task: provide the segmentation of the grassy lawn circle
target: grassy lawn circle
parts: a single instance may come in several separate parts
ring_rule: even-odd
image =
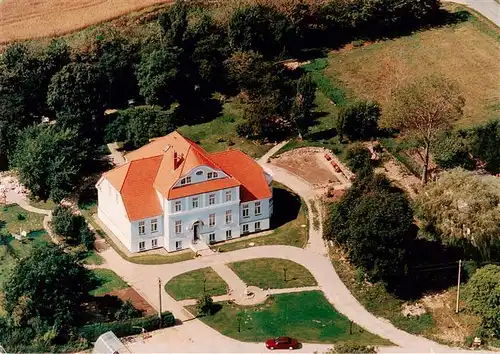
[[[317,282],[309,271],[301,265],[289,260],[274,258],[259,258],[229,264],[229,266],[248,286],[256,286],[262,289],[291,288],[295,287],[316,286]],[[284,276],[284,268],[286,268],[286,282]]]
[[[90,295],[95,296],[99,296],[104,295],[113,291],[118,290],[124,289],[129,287],[129,285],[113,271],[108,269],[95,269],[91,271],[95,276],[99,284],[99,287],[90,292]]]
[[[204,284],[203,280],[206,279],[205,287],[205,291],[212,296],[227,294],[227,285],[222,278],[220,278],[218,274],[210,268],[203,268],[179,275],[173,278],[164,286],[167,293],[177,300],[194,299],[201,297],[204,292]]]
[[[328,302],[322,293],[318,291],[307,292],[284,294],[273,296],[264,304],[252,307],[244,307],[233,304],[223,303],[221,309],[213,315],[200,317],[201,321],[227,336],[241,341],[262,342],[267,338],[286,335],[296,338],[302,342],[331,343],[349,342],[365,345],[389,345],[388,341],[366,331],[353,323],[352,335],[349,334],[350,321],[344,316],[337,312]],[[241,325],[240,332],[238,332],[238,317],[241,317]],[[194,313],[194,306],[187,308]]]

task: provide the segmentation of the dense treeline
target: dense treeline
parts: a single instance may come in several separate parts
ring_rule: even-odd
[[[130,38],[114,30],[101,32],[77,48],[71,48],[62,40],[54,40],[47,48],[36,49],[24,44],[12,44],[5,49],[0,61],[0,168],[18,168],[23,181],[37,197],[59,200],[71,191],[72,186],[88,169],[88,162],[99,157],[94,153],[104,141],[124,139],[136,148],[155,135],[167,133],[179,125],[194,124],[212,119],[220,113],[221,103],[213,97],[216,92],[226,95],[242,94],[245,104],[245,122],[238,127],[238,134],[274,140],[290,135],[306,133],[311,122],[315,88],[313,80],[299,70],[286,70],[280,62],[284,58],[308,55],[309,49],[335,46],[359,38],[372,38],[404,33],[437,21],[440,13],[438,0],[424,0],[415,5],[412,1],[331,0],[319,3],[292,1],[288,7],[279,3],[247,3],[231,9],[223,20],[210,8],[201,8],[180,1],[156,16],[156,30],[141,38]],[[56,122],[53,127],[24,129],[40,122],[43,115]],[[57,156],[44,166],[41,156],[68,144]],[[104,113],[111,108],[119,110],[116,120]],[[131,98],[139,106],[144,104],[155,107],[128,107]],[[67,160],[68,170],[60,170]]]

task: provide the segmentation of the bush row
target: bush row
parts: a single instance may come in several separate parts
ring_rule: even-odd
[[[96,323],[82,326],[79,330],[80,336],[91,342],[95,342],[99,336],[106,332],[111,331],[118,337],[140,334],[142,328],[148,331],[169,327],[175,325],[175,318],[172,313],[167,311],[162,313],[161,327],[160,324],[160,320],[157,315],[153,315],[141,318],[136,318],[128,320],[103,323]]]

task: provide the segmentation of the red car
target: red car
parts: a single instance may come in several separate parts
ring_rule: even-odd
[[[278,338],[267,339],[265,343],[267,348],[272,350],[277,349],[296,349],[299,347],[299,343],[295,339],[288,337],[276,337]]]

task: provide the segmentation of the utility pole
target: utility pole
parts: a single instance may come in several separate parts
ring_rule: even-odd
[[[459,260],[458,271],[458,277],[457,290],[456,307],[456,311],[455,311],[458,315],[459,309],[459,301],[460,291],[461,273],[461,260]]]
[[[286,275],[287,271],[287,268],[285,267],[283,267],[284,275],[284,280],[286,283],[287,279]]]
[[[159,276],[158,278],[158,282],[159,300],[159,310],[158,314],[160,322],[160,329],[162,325],[162,323],[161,325],[162,319],[162,291],[161,280]]]
[[[352,330],[353,326],[353,322],[354,321],[350,320],[350,324],[349,333],[351,336],[353,334]]]

